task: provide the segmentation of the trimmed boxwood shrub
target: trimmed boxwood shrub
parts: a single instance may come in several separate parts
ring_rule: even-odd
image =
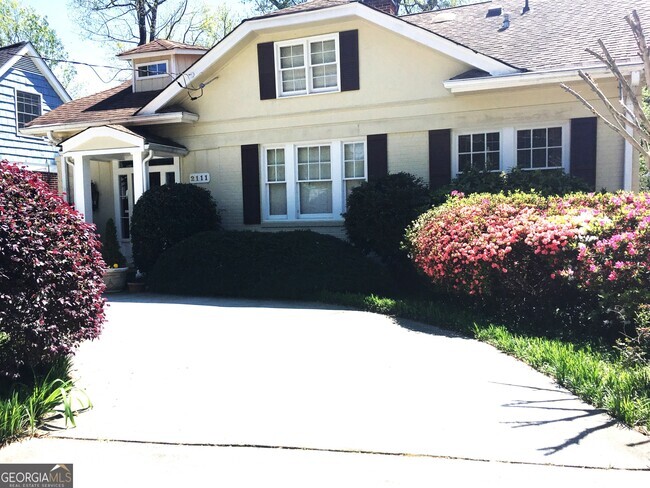
[[[196,234],[164,252],[148,276],[148,282],[151,290],[164,293],[200,295],[266,298],[313,298],[320,291],[374,293],[387,292],[390,283],[380,265],[369,260],[349,244],[335,237],[308,231],[276,232],[228,231]]]
[[[201,232],[219,229],[221,220],[216,204],[209,191],[191,184],[169,184],[154,188],[146,191],[134,206],[131,224],[131,235],[133,258],[136,268],[145,273],[151,269],[162,252],[191,235]]]
[[[562,196],[570,193],[587,192],[594,190],[585,181],[565,173],[563,169],[543,170],[523,170],[515,168],[508,172],[498,172],[482,171],[474,169],[461,174],[448,185],[433,191],[432,201],[437,205],[445,202],[453,190],[469,195],[475,193],[493,193],[522,191],[527,192],[533,191],[538,194],[545,196]]]
[[[25,368],[37,366],[69,353],[83,340],[96,338],[99,334],[104,320],[104,301],[101,296],[104,286],[102,275],[104,267],[94,226],[84,222],[83,218],[57,195],[36,175],[3,161],[0,165],[0,376],[17,377]]]
[[[347,211],[344,215],[346,232],[350,241],[364,252],[374,252],[389,263],[406,256],[401,249],[401,245],[406,227],[419,215],[430,206],[431,200],[429,191],[423,180],[407,173],[397,173],[388,175],[375,181],[367,182],[352,190],[347,202]]]
[[[639,306],[650,299],[650,194],[613,193],[603,194],[576,194],[563,197],[543,197],[538,195],[517,193],[512,195],[476,194],[468,197],[458,194],[443,205],[424,214],[407,231],[410,253],[416,266],[435,283],[454,293],[477,296],[491,302],[500,302],[508,311],[520,313],[522,304],[534,303],[538,308],[544,305],[571,317],[581,313],[579,323],[587,321],[605,335],[609,332],[633,333],[629,328],[638,314]]]
[[[104,232],[101,236],[102,245],[101,250],[102,257],[107,267],[125,267],[127,263],[126,259],[122,253],[117,238],[117,230],[113,219],[109,218],[106,223]]]

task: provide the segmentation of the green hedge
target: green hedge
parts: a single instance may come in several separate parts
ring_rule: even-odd
[[[229,231],[225,232],[206,232],[195,235],[170,248],[162,254],[148,277],[150,289],[156,292],[178,294],[294,299],[301,298],[313,298],[314,294],[323,291],[340,292],[379,293],[390,289],[390,281],[382,267],[364,256],[349,244],[337,238],[308,231],[276,232]]]

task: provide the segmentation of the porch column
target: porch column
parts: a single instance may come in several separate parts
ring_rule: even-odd
[[[133,162],[133,202],[135,204],[146,190],[146,184],[148,177],[148,172],[147,165],[143,161],[143,156],[142,151],[138,150],[131,153]]]
[[[65,156],[60,156],[59,160],[60,166],[60,173],[59,171],[60,177],[59,181],[60,183],[60,189],[61,193],[66,194],[63,197],[66,202],[69,202],[68,174],[68,165],[66,159],[68,158]]]
[[[88,157],[79,155],[74,155],[74,204],[77,211],[83,214],[85,222],[93,223],[92,199],[91,188],[90,161]]]

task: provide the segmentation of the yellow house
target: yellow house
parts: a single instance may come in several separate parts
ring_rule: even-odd
[[[636,7],[642,19],[650,21],[650,3],[625,0],[609,3],[584,0],[504,0],[398,17],[392,0],[313,0],[269,15],[248,19],[210,50],[159,39],[121,54],[133,67],[132,80],[110,90],[67,103],[30,123],[22,133],[46,137],[59,146],[61,183],[85,218],[102,227],[107,218],[114,217],[128,253],[129,216],[135,202],[148,188],[173,182],[194,183],[210,190],[220,207],[225,228],[263,230],[306,228],[342,236],[346,196],[360,182],[402,170],[417,175],[435,188],[471,166],[501,172],[517,167],[527,170],[563,169],[588,181],[595,189],[638,189],[638,167],[633,149],[558,85],[571,84],[593,99],[577,75],[580,68],[591,74],[616,104],[620,98],[618,85],[608,71],[584,50],[602,40],[613,50],[623,71],[638,88],[642,65],[624,17]],[[91,180],[98,185],[100,205],[92,211]]]

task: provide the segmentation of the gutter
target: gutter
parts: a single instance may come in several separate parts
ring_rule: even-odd
[[[193,123],[199,120],[199,115],[189,112],[174,112],[148,115],[139,115],[119,118],[85,122],[79,122],[64,124],[55,124],[36,126],[24,128],[19,131],[22,134],[27,135],[46,136],[55,132],[71,132],[80,131],[92,127],[96,127],[110,125],[119,125],[130,126],[162,124],[185,123]]]
[[[607,67],[599,65],[580,68],[575,67],[539,72],[529,72],[460,80],[447,80],[443,84],[446,89],[450,90],[452,94],[461,93],[467,93],[507,88],[511,88],[576,81],[582,80],[577,71],[582,71],[596,78],[613,76]],[[628,74],[643,68],[642,63],[635,62],[619,63],[619,68],[623,74]]]

